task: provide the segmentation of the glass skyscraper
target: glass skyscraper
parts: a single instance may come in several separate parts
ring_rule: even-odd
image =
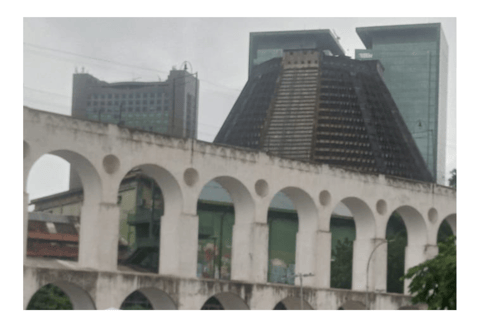
[[[356,31],[367,49],[356,49],[355,58],[359,60],[379,60],[385,69],[383,75],[384,80],[429,169],[434,177],[437,183],[445,183],[446,157],[446,124],[447,90],[448,56],[448,46],[440,24],[425,24],[369,27],[357,28]]]

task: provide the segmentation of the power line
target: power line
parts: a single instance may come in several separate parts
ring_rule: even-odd
[[[56,49],[46,47],[23,42],[23,44],[35,48],[59,53],[76,56],[88,59],[95,60],[121,66],[137,69],[152,71],[165,74],[169,74],[168,72],[156,69],[138,66],[116,61],[88,56],[67,51]],[[242,90],[228,87],[223,85],[217,84],[211,81],[203,79],[199,79],[199,80],[208,84],[212,85],[229,90],[239,92]]]
[[[25,89],[26,89],[42,93],[52,95],[54,95],[67,98],[70,99],[71,99],[71,96],[69,96],[61,94],[45,91],[24,86],[22,87]]]
[[[40,49],[71,55],[80,57],[109,63],[123,66],[133,68],[140,69],[162,73],[168,74],[168,72],[155,69],[137,66],[124,63],[116,61],[88,56],[67,51],[45,47],[24,42],[23,43],[23,44],[29,46]]]

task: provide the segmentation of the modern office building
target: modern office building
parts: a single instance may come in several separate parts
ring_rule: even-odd
[[[379,61],[357,61],[344,56],[330,56],[324,50],[283,50],[283,57],[270,59],[253,68],[248,81],[215,139],[215,143],[231,145],[263,150],[282,157],[306,161],[324,163],[372,173],[379,173],[423,181],[432,181],[432,177],[382,78],[383,67]]]
[[[117,124],[138,129],[173,135],[177,137],[196,138],[197,132],[198,81],[196,77],[185,70],[171,70],[167,80],[162,82],[123,82],[109,83],[100,80],[87,73],[77,73],[73,75],[72,117]]]
[[[438,183],[445,183],[446,155],[447,84],[448,64],[448,46],[440,23],[430,24],[402,25],[358,28],[356,30],[366,48],[356,50],[355,57],[360,60],[379,60],[385,68],[383,76],[386,84],[430,171]]]
[[[299,49],[313,49],[321,51],[329,52],[334,55],[344,55],[344,51],[337,39],[331,31],[327,29],[321,30],[282,31],[266,32],[256,32],[250,33],[249,60],[249,76],[251,75],[253,67],[258,65],[273,58],[282,57],[284,50]]]
[[[185,67],[185,70],[171,70],[166,81],[150,82],[123,82],[109,83],[98,79],[87,73],[74,73],[73,78],[72,107],[72,117],[116,124],[127,127],[185,138],[196,138],[198,121],[198,96],[199,84],[196,76],[188,72]],[[82,187],[76,173],[71,171],[70,178],[70,189]]]

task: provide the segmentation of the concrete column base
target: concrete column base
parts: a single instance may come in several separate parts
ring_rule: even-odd
[[[331,262],[331,232],[329,232],[318,230],[316,233],[316,242],[314,255],[316,256],[316,264],[314,274],[315,286],[319,288],[330,288]]]
[[[196,278],[198,237],[198,231],[199,221],[197,215],[183,214],[177,215],[161,216],[160,252],[159,273],[163,275],[170,275],[182,277]]]
[[[232,247],[232,271],[231,280],[245,281],[259,283],[266,283],[268,270],[268,224],[260,223],[236,225],[238,224],[233,225]]]

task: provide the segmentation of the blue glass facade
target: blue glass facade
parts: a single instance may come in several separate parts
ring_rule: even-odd
[[[357,32],[367,49],[356,50],[355,58],[359,60],[379,60],[385,69],[383,75],[384,80],[430,171],[438,183],[445,183],[446,131],[446,92],[448,49],[440,24],[427,24],[423,25],[388,26],[380,27],[357,28]]]

